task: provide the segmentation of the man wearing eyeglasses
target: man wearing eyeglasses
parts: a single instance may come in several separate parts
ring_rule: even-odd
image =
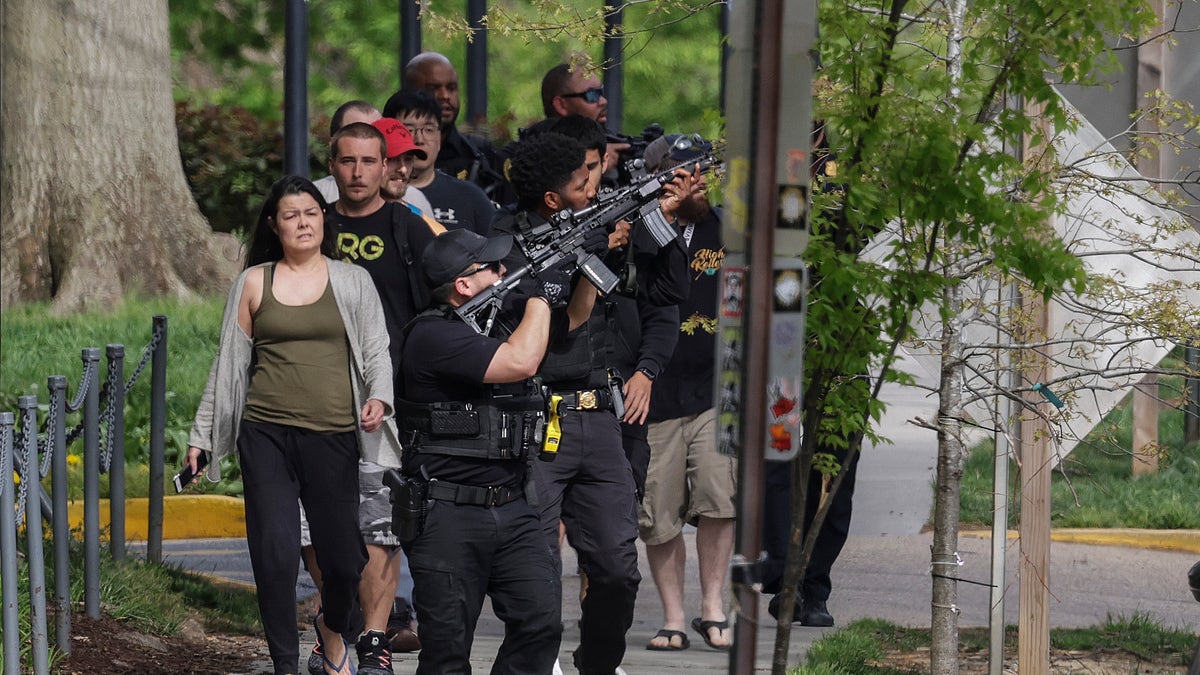
[[[391,96],[383,108],[384,117],[395,118],[407,127],[417,146],[426,153],[426,157],[414,160],[410,181],[411,186],[420,189],[432,206],[432,217],[448,229],[468,229],[485,236],[490,230],[496,211],[494,204],[478,186],[438,170],[436,166],[441,148],[441,106],[427,91],[403,88]]]
[[[585,322],[597,295],[591,284],[580,281],[572,295],[569,275],[551,269],[538,274],[533,294],[526,299],[516,328],[507,337],[481,335],[451,311],[499,281],[507,271],[501,262],[514,244],[510,235],[487,238],[465,230],[452,230],[435,238],[421,256],[434,307],[413,320],[405,329],[401,360],[399,419],[406,441],[401,480],[388,479],[399,504],[417,504],[416,513],[400,512],[393,522],[409,560],[414,582],[414,597],[423,643],[416,672],[420,675],[469,672],[473,636],[486,594],[491,600],[494,613],[505,625],[505,636],[492,665],[492,673],[550,673],[557,655],[562,632],[560,577],[543,538],[537,510],[526,500],[529,466],[540,452],[546,400],[540,384],[533,380],[553,333],[566,332]]]

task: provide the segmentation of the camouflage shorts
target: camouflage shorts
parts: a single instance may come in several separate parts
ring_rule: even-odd
[[[359,460],[359,527],[366,544],[390,547],[399,546],[399,540],[391,531],[391,514],[390,491],[382,482],[385,468],[379,465]],[[301,546],[311,546],[311,540],[307,520],[301,505]]]

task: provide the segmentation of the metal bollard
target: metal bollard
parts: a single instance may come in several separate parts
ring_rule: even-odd
[[[88,616],[95,619],[100,619],[99,574],[100,561],[99,550],[99,470],[100,466],[99,443],[99,383],[98,364],[101,350],[94,348],[83,348],[81,357],[84,363],[84,370],[88,376],[84,385],[87,389],[83,411],[84,465],[84,499],[85,611]]]
[[[110,459],[109,472],[110,498],[110,552],[115,561],[122,562],[126,559],[125,512],[125,456],[124,449],[125,433],[124,346],[119,344],[108,344],[106,350],[108,362],[108,382],[115,385],[109,389],[109,439],[108,454]]]
[[[47,383],[50,396],[50,408],[49,419],[53,421],[49,429],[51,449],[52,521],[55,578],[56,642],[57,649],[64,654],[70,654],[71,648],[70,632],[71,614],[69,564],[70,528],[67,511],[68,489],[66,450],[66,400],[67,378],[61,375],[49,376]]]
[[[38,486],[40,485],[40,464],[38,455],[37,422],[37,397],[32,395],[18,396],[18,406],[22,419],[22,432],[26,441],[27,452],[24,458],[25,474],[22,480],[26,483],[25,500],[25,518],[29,580],[31,649],[35,675],[47,675],[49,671],[46,599],[45,594],[45,571],[42,524]]]
[[[161,334],[161,338],[155,347],[152,358],[150,416],[149,502],[148,507],[147,560],[154,563],[162,563],[162,547],[166,405],[167,345],[167,316],[157,314],[153,319],[155,334]]]
[[[0,411],[0,583],[3,606],[2,610],[4,673],[20,673],[19,618],[17,600],[17,583],[16,516],[14,508],[16,490],[13,482],[14,414]]]

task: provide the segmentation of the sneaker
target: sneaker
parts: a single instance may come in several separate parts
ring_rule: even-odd
[[[796,620],[800,622],[802,626],[815,627],[832,627],[834,624],[834,619],[827,609],[825,600],[805,600],[797,605],[795,614]]]
[[[390,643],[385,633],[380,631],[368,631],[355,643],[358,660],[357,672],[361,675],[394,675],[391,660],[391,654]]]
[[[315,644],[307,660],[306,669],[309,675],[325,675],[324,662],[324,648],[321,633],[316,624],[317,619],[319,615],[313,619],[313,626],[315,634]]]
[[[321,645],[318,643],[313,649],[308,658],[306,668],[309,675],[325,675],[324,662],[324,655]]]

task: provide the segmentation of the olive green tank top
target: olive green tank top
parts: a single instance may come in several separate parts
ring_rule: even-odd
[[[329,282],[321,297],[313,304],[294,306],[280,304],[272,292],[274,264],[264,269],[263,297],[257,312],[252,319],[255,353],[255,362],[248,391],[244,419],[299,427],[322,433],[338,433],[356,430],[357,422],[350,378],[350,356],[345,328]]]

